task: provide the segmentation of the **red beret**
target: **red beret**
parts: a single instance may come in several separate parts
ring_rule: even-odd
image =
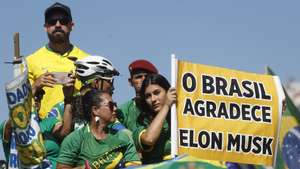
[[[157,74],[158,72],[158,71],[154,65],[150,62],[146,60],[136,60],[130,64],[128,68],[129,68],[129,71],[131,75],[134,71],[139,70],[144,70],[150,73],[153,73]]]

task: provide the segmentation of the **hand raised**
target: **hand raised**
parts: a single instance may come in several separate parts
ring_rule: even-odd
[[[68,79],[67,83],[63,84],[63,91],[65,99],[70,100],[73,96],[75,81],[75,76],[72,72],[72,70],[68,75]]]
[[[175,88],[171,88],[167,91],[166,98],[166,103],[165,101],[166,105],[168,105],[170,108],[173,103],[176,103],[177,99],[177,95],[176,90]]]

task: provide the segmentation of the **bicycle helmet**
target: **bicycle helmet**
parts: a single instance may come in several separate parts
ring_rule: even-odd
[[[119,75],[119,72],[114,68],[112,64],[107,58],[100,56],[88,56],[84,58],[76,61],[75,63],[76,69],[76,73],[79,79],[83,82],[92,79],[96,77],[99,77],[106,80],[113,81],[113,77]]]

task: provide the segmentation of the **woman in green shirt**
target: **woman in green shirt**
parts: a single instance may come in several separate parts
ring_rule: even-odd
[[[82,98],[83,111],[85,118],[88,124],[82,128],[73,132],[65,138],[61,145],[60,152],[57,162],[57,169],[68,168],[75,168],[73,167],[84,168],[88,164],[92,169],[105,168],[122,168],[130,166],[139,165],[140,161],[134,145],[127,134],[123,132],[113,132],[109,130],[109,125],[115,121],[113,114],[116,110],[116,105],[112,100],[110,93],[104,91],[92,90],[86,92]]]
[[[142,153],[142,162],[145,164],[160,162],[167,159],[170,159],[171,146],[170,139],[170,108],[172,104],[176,102],[176,91],[174,88],[170,88],[170,84],[162,75],[156,74],[150,74],[144,79],[141,89],[141,94],[142,102],[140,106],[142,111],[138,118],[137,123],[137,127],[134,132],[134,139],[139,151]]]

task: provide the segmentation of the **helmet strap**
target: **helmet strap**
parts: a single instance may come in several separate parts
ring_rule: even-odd
[[[97,86],[98,89],[103,90],[104,84],[103,86],[104,80],[101,79],[100,82],[100,86]],[[98,81],[99,81],[99,80],[98,79]],[[98,84],[98,83],[97,82],[97,84]]]

